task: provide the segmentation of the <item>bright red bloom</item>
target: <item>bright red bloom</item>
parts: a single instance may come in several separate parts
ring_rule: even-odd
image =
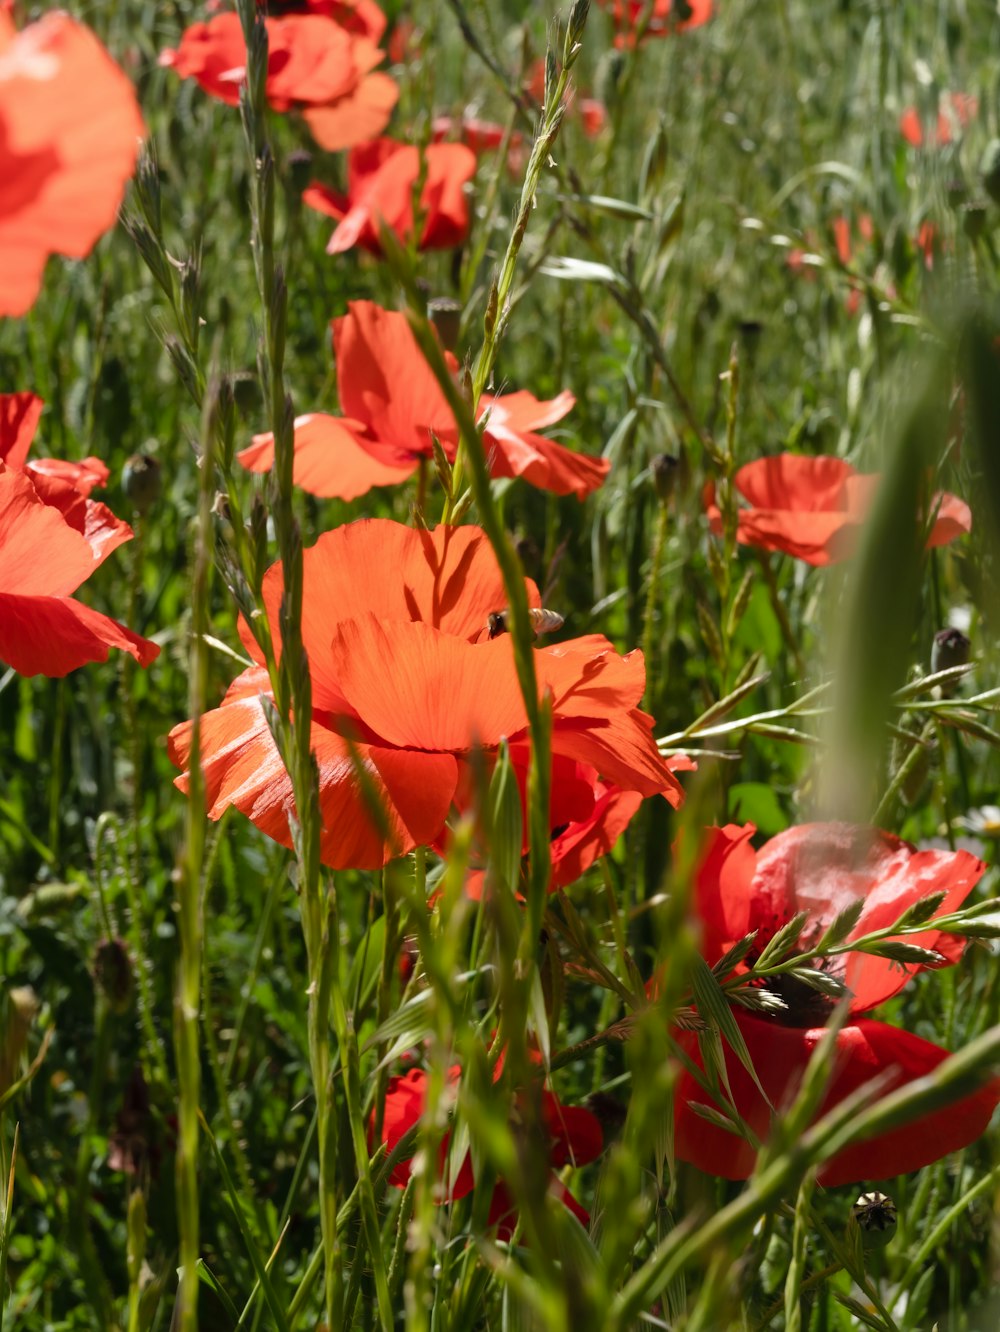
[[[38,296],[47,257],[56,253],[79,259],[87,255],[99,237],[113,225],[126,182],[132,176],[144,127],[132,85],[90,30],[64,14],[51,12],[16,35],[9,17],[0,11],[0,315],[24,315]]]
[[[70,527],[57,509],[41,500],[29,476],[0,465],[0,660],[24,675],[62,676],[88,662],[106,660],[111,646],[127,651],[144,667],[160,653],[157,645],[77,601],[70,596],[101,562],[111,547],[98,551],[82,532]]]
[[[555,1170],[569,1164],[580,1166],[595,1160],[603,1149],[603,1132],[597,1118],[587,1109],[562,1105],[552,1092],[541,1090],[541,1120],[548,1134],[550,1163]],[[406,1133],[420,1122],[426,1103],[427,1073],[419,1068],[412,1068],[404,1074],[393,1077],[388,1086],[381,1139],[391,1152]],[[516,1224],[516,1207],[502,1179],[495,1186],[487,1222],[490,1228],[497,1226],[499,1239],[510,1239]],[[472,1192],[474,1181],[471,1154],[467,1154],[452,1181],[446,1184],[445,1197],[449,1202],[460,1199]],[[590,1217],[554,1175],[549,1188],[576,1216],[585,1227],[589,1225]],[[395,1187],[405,1188],[410,1176],[410,1159],[397,1164],[388,1180]],[[448,1164],[450,1134],[446,1134],[441,1144],[440,1168],[443,1174]],[[449,1083],[455,1088],[462,1070],[456,1064],[449,1071]]]
[[[481,642],[489,614],[506,604],[498,566],[483,533],[471,527],[420,532],[386,520],[367,520],[326,533],[305,553],[302,633],[312,675],[312,745],[319,765],[323,862],[336,868],[375,868],[419,845],[432,845],[442,834],[469,755],[478,748],[492,753],[504,736],[514,743],[526,737],[527,721],[515,671],[510,635]],[[540,690],[550,690],[553,703],[553,753],[591,766],[622,788],[645,794],[676,793],[679,787],[651,738],[652,719],[638,709],[646,681],[641,652],[619,657],[604,638],[592,636],[534,650]],[[234,681],[221,707],[202,718],[202,756],[211,818],[234,804],[268,835],[290,846],[291,787],[261,709],[260,695],[271,695],[265,669],[255,664]],[[263,595],[276,641],[283,583],[280,563],[265,575]],[[191,723],[183,723],[170,734],[169,753],[178,767],[190,760]],[[357,776],[359,763],[383,809],[383,828],[373,819]],[[244,641],[257,663],[261,656],[244,628]],[[538,606],[538,590],[528,583],[529,598]]]
[[[982,875],[986,865],[966,852],[920,851],[887,833],[832,822],[791,828],[755,852],[750,844],[754,825],[711,829],[696,881],[696,909],[703,928],[702,951],[709,964],[717,963],[730,945],[756,929],[751,962],[775,933],[801,910],[810,914],[800,941],[803,948],[815,943],[840,912],[860,899],[866,903],[846,942],[892,924],[910,905],[940,890],[947,894],[935,915],[956,911]],[[891,1075],[882,1095],[931,1072],[949,1053],[910,1033],[861,1016],[897,993],[922,966],[898,964],[859,952],[815,962],[850,990],[851,1019],[837,1037],[834,1069],[818,1117],[879,1074]],[[819,1182],[829,1185],[884,1178],[914,1170],[972,1142],[983,1132],[1000,1098],[1000,1079],[919,1121],[840,1151],[819,1171]],[[823,1036],[829,1001],[795,980],[772,984],[788,1008],[780,1018],[734,1009],[734,1016],[747,1042],[753,1065],[772,1104],[779,1110],[795,1095],[812,1052]],[[722,1178],[743,1179],[753,1171],[756,1155],[748,1141],[706,1122],[691,1107],[710,1098],[685,1070],[680,1077],[675,1100],[675,1144],[678,1157]],[[737,1058],[727,1048],[726,1061],[735,1109],[762,1142],[769,1136],[772,1112]],[[964,941],[931,928],[906,937],[906,941],[940,953],[943,966],[959,960]],[[696,1035],[682,1031],[678,1042],[701,1067]]]
[[[557,757],[553,760],[550,798],[551,856],[552,872],[548,890],[554,892],[571,886],[599,859],[611,853],[642,803],[643,795],[600,780],[596,770],[588,765]],[[527,785],[530,754],[528,744],[514,744],[509,751],[516,776],[521,799],[524,834],[522,853],[528,853]],[[479,900],[484,889],[487,871],[474,867],[466,875],[465,892],[473,900]],[[665,758],[666,766],[673,772],[694,771],[697,765],[685,755]],[[662,793],[675,808],[680,804],[681,794],[679,789]]]
[[[321,497],[351,500],[375,486],[403,482],[415,471],[421,458],[432,457],[431,434],[437,437],[448,457],[453,459],[459,434],[450,408],[413,335],[405,316],[365,301],[349,303],[349,314],[332,322],[339,395],[345,417],[312,414],[295,420],[294,483]],[[610,468],[608,460],[572,452],[536,432],[564,417],[576,402],[566,390],[550,401],[540,401],[524,391],[480,399],[481,414],[487,418],[484,436],[492,477],[521,477],[539,488],[583,498],[602,484]],[[268,472],[274,461],[273,433],[255,436],[252,445],[236,456],[249,471]]]
[[[711,18],[713,11],[713,0],[656,0],[644,37],[663,37],[703,25]],[[599,0],[601,7],[609,11],[616,31],[615,46],[620,47],[634,45],[636,28],[639,19],[646,7],[645,0]]]
[[[332,19],[347,31],[363,36],[376,43],[380,41],[387,25],[386,17],[374,0],[267,0],[267,9],[270,16],[277,17],[293,14],[308,14]],[[258,0],[258,8],[263,8],[263,0]]]
[[[945,146],[962,133],[978,113],[978,99],[973,95],[957,92],[942,93],[932,144],[937,147]],[[919,111],[913,105],[905,109],[900,118],[899,128],[906,141],[916,148],[922,146],[925,141],[924,128]]]
[[[303,201],[312,208],[339,221],[327,246],[327,253],[334,254],[347,251],[357,245],[376,255],[381,253],[378,232],[380,223],[392,229],[403,243],[408,243],[413,233],[413,191],[423,167],[425,174],[418,208],[423,221],[419,249],[448,249],[463,243],[469,229],[469,210],[465,187],[475,173],[476,155],[463,144],[431,144],[422,152],[415,146],[382,137],[353,148],[348,157],[348,195],[342,196],[316,182],[303,193]]]
[[[751,507],[739,509],[737,536],[741,543],[784,552],[817,567],[840,562],[852,555],[878,485],[878,475],[861,473],[845,461],[835,457],[814,457],[787,453],[757,460],[737,470],[733,484]],[[972,518],[968,505],[953,495],[944,492],[932,500],[937,515],[927,541],[928,548],[947,544],[971,530]],[[719,533],[723,525],[712,482],[704,490],[705,507],[712,530]]]
[[[319,12],[267,19],[268,45],[268,71],[265,88],[269,104],[277,111],[301,110],[315,140],[330,152],[350,147],[376,135],[386,126],[398,96],[398,89],[388,74],[372,72],[385,56],[370,37],[357,35]],[[230,105],[238,105],[240,88],[246,80],[246,50],[240,18],[229,12],[192,25],[183,33],[179,47],[161,52],[160,64],[175,69],[182,78],[194,77],[206,92]]]
[[[67,523],[86,538],[94,553],[95,566],[120,545],[134,536],[130,526],[118,518],[103,504],[88,498],[93,488],[106,485],[109,474],[106,465],[95,457],[88,457],[77,463],[49,458],[28,460],[27,455],[44,405],[41,399],[29,392],[0,395],[0,460],[11,471],[23,471],[29,476],[40,499],[60,512]]]

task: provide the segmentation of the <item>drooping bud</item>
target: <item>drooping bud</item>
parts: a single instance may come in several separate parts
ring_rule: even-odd
[[[144,516],[159,498],[161,491],[161,470],[159,462],[149,454],[138,453],[131,456],[125,463],[122,474],[122,488],[136,513]]]
[[[93,968],[95,984],[106,1000],[111,1011],[120,1015],[129,1011],[133,996],[133,970],[125,942],[119,938],[102,940],[98,945],[95,954]]]
[[[462,303],[450,297],[435,297],[428,302],[427,309],[429,319],[436,331],[442,346],[445,350],[454,352],[458,344],[462,312]]]
[[[932,674],[954,667],[967,665],[970,655],[970,639],[958,628],[947,628],[935,634],[931,655],[931,670]]]
[[[679,461],[677,457],[667,454],[659,454],[652,459],[650,467],[655,489],[660,502],[664,504],[668,502],[674,491],[679,469]]]

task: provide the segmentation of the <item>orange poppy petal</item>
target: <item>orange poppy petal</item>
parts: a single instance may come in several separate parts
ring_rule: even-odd
[[[344,217],[350,205],[346,197],[335,192],[328,187],[317,182],[313,182],[302,194],[302,200],[305,205],[338,221]]]
[[[451,755],[397,754],[373,745],[357,744],[353,751],[383,812],[388,835],[385,839],[369,813],[348,742],[340,736],[314,723],[310,741],[318,763],[322,820],[321,855],[324,863],[334,868],[374,869],[440,834],[457,780],[457,766]],[[291,783],[274,742],[258,697],[243,697],[202,716],[202,761],[209,816],[216,820],[232,804],[265,833],[286,847],[292,846],[289,818],[294,809]],[[175,765],[186,769],[191,756],[191,722],[175,727],[168,738],[168,754]],[[183,790],[187,789],[186,771],[175,782]]]
[[[88,497],[95,488],[100,488],[106,485],[110,475],[108,467],[100,459],[90,456],[76,462],[53,458],[38,458],[30,460],[25,467],[39,492],[43,494],[46,481],[50,480],[69,485],[79,496]]]
[[[489,453],[490,473],[492,477],[518,477],[539,488],[560,495],[575,495],[581,502],[588,495],[602,486],[610,470],[610,460],[574,452],[538,434],[515,433],[507,428],[494,432],[491,421],[484,436]]]
[[[51,13],[27,27],[6,47],[0,72],[0,315],[24,315],[37,295],[46,258],[53,252],[82,259],[115,220],[126,182],[133,173],[144,125],[131,83],[88,29],[62,13]],[[27,198],[18,182],[19,164],[32,157],[37,164],[46,157],[46,168],[35,180]]]
[[[934,498],[931,504],[932,510],[936,508],[936,516],[927,541],[928,548],[945,545],[963,535],[970,533],[972,529],[972,511],[965,502],[950,493],[944,493]]]
[[[552,400],[539,400],[529,392],[523,390],[495,396],[484,394],[480,400],[480,407],[484,415],[489,409],[491,425],[501,423],[511,430],[517,432],[532,432],[546,428],[564,418],[575,407],[576,397],[568,390],[563,390]]]
[[[399,96],[399,87],[388,74],[377,72],[366,75],[351,93],[333,104],[308,108],[303,115],[314,139],[325,150],[331,152],[349,148],[381,133],[388,123]]]
[[[442,391],[419,348],[405,316],[367,301],[350,302],[347,315],[332,321],[333,341],[341,406],[348,416],[364,423],[376,441],[395,450],[431,456],[430,432],[453,445],[457,439],[457,425]]]
[[[372,487],[397,484],[409,477],[417,465],[416,460],[404,458],[398,466],[387,464],[372,456],[363,443],[364,427],[359,423],[316,412],[296,418],[294,425],[293,482],[310,493],[323,498],[338,498],[348,502],[368,492]],[[270,471],[274,461],[274,436],[269,432],[254,436],[250,446],[236,454],[237,460],[250,471],[260,473]]]
[[[446,248],[461,242],[468,230],[469,218],[465,186],[475,173],[476,155],[463,144],[431,144],[421,152],[414,146],[382,138],[352,149],[348,162],[349,208],[328,243],[327,253],[340,253],[359,245],[379,253],[378,225],[388,226],[405,242],[413,229],[413,191],[423,164],[424,180],[419,203],[425,220],[419,248]]]
[[[338,620],[356,618],[369,612],[384,620],[421,620],[459,638],[474,641],[485,634],[489,612],[503,609],[506,599],[500,569],[485,534],[478,528],[438,526],[432,533],[384,519],[366,519],[344,525],[322,535],[314,545],[304,551],[302,635],[315,677],[328,668],[330,640]],[[277,563],[266,572],[262,591],[272,629],[277,634],[283,585],[281,564]],[[526,580],[529,604],[541,605],[535,584]],[[316,707],[327,707],[330,701],[320,692],[313,697]]]
[[[475,646],[421,622],[387,623],[371,614],[337,624],[331,648],[333,672],[348,702],[371,729],[391,745],[429,751],[467,752],[478,745],[495,746],[503,736],[512,736],[526,728],[526,716],[514,665],[510,636]]]
[[[44,503],[27,475],[0,467],[0,591],[25,596],[64,596],[74,591],[95,569],[95,553],[83,535],[68,525],[57,509]]]
[[[114,620],[69,597],[21,596],[0,592],[0,660],[26,676],[41,674],[51,677],[61,677],[86,663],[106,661],[111,647],[125,650],[144,668],[159,655],[160,646],[136,634]]]
[[[0,395],[0,460],[13,470],[23,469],[44,405],[43,400],[31,392],[20,392]]]

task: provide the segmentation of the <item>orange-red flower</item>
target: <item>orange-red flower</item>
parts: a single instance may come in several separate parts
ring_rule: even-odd
[[[386,17],[374,0],[267,0],[267,11],[270,16],[277,17],[292,14],[309,14],[332,19],[346,30],[368,38],[375,43],[380,41],[387,24]],[[258,8],[264,8],[264,0],[257,0]]]
[[[300,110],[317,142],[330,152],[356,145],[379,133],[387,124],[399,92],[389,75],[372,71],[385,58],[373,39],[343,27],[324,13],[312,12],[267,19],[268,67],[265,89],[268,102],[277,112]],[[236,14],[228,13],[192,25],[183,33],[179,48],[162,51],[159,63],[175,69],[182,78],[194,77],[205,91],[232,106],[238,105],[240,88],[246,79],[246,50],[241,22]]]
[[[624,790],[613,783],[603,781],[591,766],[557,756],[553,760],[550,800],[551,856],[552,870],[549,889],[553,892],[572,886],[598,859],[610,854],[641,805],[643,797],[638,791]],[[527,786],[530,747],[524,743],[510,746],[511,762],[517,779],[522,808],[523,854],[528,852]],[[474,901],[481,897],[486,881],[486,870],[473,867],[466,875],[465,892]],[[685,755],[666,758],[665,765],[674,773],[695,770],[696,764]],[[680,804],[681,793],[679,788],[662,792],[674,808]]]
[[[861,900],[865,905],[846,942],[891,925],[915,902],[941,890],[946,894],[935,916],[956,911],[985,871],[985,864],[966,852],[920,851],[888,833],[834,822],[789,828],[756,853],[750,843],[754,825],[709,830],[696,883],[696,910],[702,925],[702,953],[713,966],[734,943],[756,930],[751,963],[777,931],[803,910],[808,916],[800,941],[804,949],[817,942],[839,913]],[[851,1019],[836,1037],[834,1065],[819,1116],[879,1075],[887,1075],[882,1095],[931,1073],[949,1052],[905,1031],[862,1016],[898,993],[922,964],[901,964],[856,951],[815,962],[850,991]],[[905,1126],[842,1150],[822,1167],[817,1178],[827,1185],[886,1178],[916,1169],[968,1144],[983,1132],[1000,1098],[1000,1079],[987,1087]],[[733,1008],[756,1072],[772,1106],[780,1110],[795,1096],[812,1052],[824,1036],[824,1024],[832,1004],[802,982],[780,976],[768,985],[787,1007],[775,1017]],[[681,1075],[675,1098],[675,1142],[677,1157],[730,1180],[747,1178],[753,1169],[757,1154],[748,1140],[715,1126],[691,1108],[710,1099],[686,1070]],[[761,1142],[769,1136],[773,1113],[738,1059],[726,1049],[726,1064],[734,1108]],[[933,916],[926,931],[906,936],[906,941],[940,954],[942,966],[955,963],[962,954],[963,940],[933,928]],[[678,1041],[700,1068],[701,1059],[695,1034],[681,1032]]]
[[[713,0],[656,0],[643,37],[663,37],[703,25],[711,18],[713,10]],[[602,7],[609,11],[612,22],[616,30],[615,45],[619,47],[634,45],[638,20],[646,8],[645,0],[598,0]]]
[[[73,599],[71,595],[105,558],[112,546],[92,544],[85,533],[70,526],[58,510],[40,498],[29,475],[13,470],[0,461],[0,660],[24,675],[62,676],[85,663],[106,660],[111,647],[124,649],[145,667],[159,654],[159,646]]]
[[[99,563],[118,546],[132,538],[133,532],[127,523],[119,519],[103,504],[89,498],[93,489],[106,484],[109,474],[106,465],[95,457],[90,456],[76,463],[50,458],[28,460],[27,456],[44,405],[41,399],[29,392],[0,395],[0,461],[13,471],[23,471],[29,476],[40,499],[60,512],[67,523],[84,536],[93,549],[95,562]]]
[[[392,857],[440,839],[469,755],[478,750],[493,753],[503,737],[517,743],[528,735],[509,634],[490,641],[483,634],[489,614],[506,603],[497,563],[482,531],[439,527],[432,534],[384,520],[366,520],[326,533],[305,553],[302,632],[312,678],[311,742],[319,766],[323,862],[336,868],[376,868]],[[644,794],[678,793],[677,782],[655,748],[651,718],[638,709],[646,681],[641,652],[620,657],[603,637],[591,636],[534,650],[539,689],[553,697],[552,753],[589,765],[617,786]],[[235,680],[221,706],[202,718],[202,759],[211,818],[233,804],[271,837],[290,846],[291,788],[259,700],[270,693],[266,670],[256,663]],[[268,571],[262,588],[273,634],[277,640],[283,581],[280,563]],[[168,752],[180,768],[190,762],[191,726],[185,722],[171,733]],[[258,664],[261,655],[244,627],[243,639]],[[375,819],[366,798],[376,796],[384,817]],[[529,598],[538,605],[538,591],[529,583]]]
[[[310,207],[339,221],[327,246],[327,254],[340,253],[359,246],[378,256],[381,252],[378,234],[379,224],[389,227],[405,244],[410,241],[414,227],[413,194],[418,178],[424,176],[418,208],[422,223],[419,245],[421,250],[450,248],[461,244],[469,231],[469,210],[465,187],[475,173],[476,156],[465,144],[431,144],[422,152],[416,146],[382,138],[354,147],[348,157],[348,193],[345,197],[316,182],[303,192],[303,201]]]
[[[331,322],[342,418],[313,413],[295,420],[294,482],[315,495],[351,500],[375,486],[399,483],[410,477],[422,458],[432,457],[432,434],[439,440],[448,458],[454,457],[458,434],[452,412],[414,337],[405,316],[365,301],[350,302],[348,315]],[[550,401],[540,401],[526,391],[494,396],[483,395],[480,404],[491,474],[495,477],[520,477],[539,488],[583,498],[602,484],[610,467],[609,461],[573,452],[537,433],[565,416],[574,404],[574,396],[566,390]],[[250,471],[269,471],[275,458],[272,433],[255,436],[252,444],[236,456]]]
[[[16,35],[9,16],[0,10],[0,315],[24,315],[38,296],[46,260],[51,253],[82,259],[115,220],[126,182],[133,173],[144,125],[131,84],[89,29],[64,14],[51,12]]]
[[[603,1132],[597,1118],[585,1108],[564,1106],[553,1093],[543,1089],[540,1093],[540,1121],[547,1133],[550,1164],[555,1170],[567,1165],[580,1166],[595,1160],[603,1149]],[[410,1129],[419,1123],[425,1110],[428,1078],[424,1069],[412,1068],[404,1074],[393,1077],[388,1085],[381,1139],[391,1152]],[[516,1207],[502,1179],[495,1185],[487,1220],[488,1227],[498,1227],[498,1238],[509,1239],[516,1225]],[[467,1154],[452,1180],[445,1181],[444,1198],[450,1202],[466,1197],[475,1186],[471,1154]],[[589,1224],[589,1215],[554,1174],[550,1182],[550,1192],[566,1205],[586,1228]],[[396,1165],[388,1182],[403,1189],[411,1176],[411,1157]],[[445,1174],[448,1164],[450,1133],[446,1133],[441,1145],[439,1169]],[[449,1089],[455,1089],[461,1073],[460,1065],[454,1065],[449,1071]]]
[[[737,536],[741,543],[787,553],[817,567],[839,562],[852,554],[878,485],[878,475],[859,473],[847,461],[834,457],[812,457],[787,453],[757,460],[737,470],[733,484],[750,506],[739,510]],[[953,495],[944,492],[933,499],[932,508],[936,515],[927,543],[928,547],[943,545],[972,530],[969,506]],[[721,531],[722,520],[712,483],[705,489],[705,508],[713,531]]]
[[[933,146],[944,147],[962,133],[978,113],[978,99],[973,95],[957,92],[946,92],[941,95],[938,115],[932,138]],[[920,113],[914,105],[903,110],[899,123],[900,131],[907,142],[916,147],[922,146],[925,141],[924,127]]]

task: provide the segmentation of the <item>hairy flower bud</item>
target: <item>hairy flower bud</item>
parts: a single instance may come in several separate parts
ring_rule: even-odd
[[[138,453],[131,456],[124,465],[122,476],[122,488],[133,508],[139,515],[145,515],[158,499],[161,492],[161,471],[159,462],[149,454]]]
[[[130,1009],[133,996],[133,970],[125,942],[119,938],[102,940],[98,945],[95,954],[93,968],[95,984],[115,1014],[124,1014]]]

